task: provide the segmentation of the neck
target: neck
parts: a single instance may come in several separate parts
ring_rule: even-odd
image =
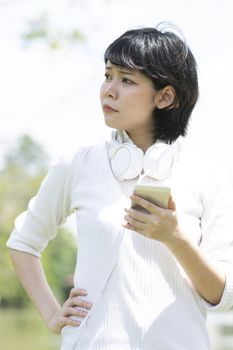
[[[141,132],[137,134],[136,133],[128,132],[127,130],[127,133],[130,138],[136,146],[143,150],[144,152],[155,142],[153,138],[153,134],[152,132],[148,133],[148,132],[143,133]]]

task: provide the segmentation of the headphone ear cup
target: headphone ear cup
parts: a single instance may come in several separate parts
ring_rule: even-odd
[[[122,144],[113,149],[110,157],[111,165],[112,170],[114,175],[120,180],[126,180],[136,178],[141,172],[143,168],[143,161],[144,155],[143,151],[132,144]]]
[[[158,180],[161,180],[169,176],[172,170],[172,169],[174,162],[174,151],[171,145],[168,145],[163,143],[159,143],[154,145],[147,150],[145,154],[144,161],[144,170],[148,175],[149,176]]]
[[[135,178],[141,174],[144,169],[144,174],[158,180],[164,179],[172,173],[173,166],[178,159],[178,155],[180,148],[181,142],[180,138],[172,144],[168,144],[163,142],[157,142],[147,149],[146,154],[132,142],[125,131],[117,130],[112,133],[112,142],[109,151],[109,156],[111,168],[114,175],[117,179],[122,181]]]

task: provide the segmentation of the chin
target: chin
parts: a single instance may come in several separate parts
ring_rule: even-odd
[[[114,129],[122,129],[122,128],[116,121],[112,120],[111,120],[107,117],[105,117],[105,122],[106,126],[107,126]]]

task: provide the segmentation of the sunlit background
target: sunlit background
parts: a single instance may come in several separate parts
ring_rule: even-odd
[[[99,86],[104,78],[103,52],[108,44],[127,29],[143,26],[154,26],[163,21],[174,23],[181,29],[196,58],[198,65],[200,85],[200,98],[193,114],[188,136],[186,141],[187,147],[203,152],[226,162],[233,177],[233,118],[232,114],[233,48],[233,1],[229,0],[142,0],[0,0],[0,115],[1,119],[0,138],[1,175],[8,187],[12,189],[9,179],[15,171],[17,164],[17,174],[25,174],[18,186],[22,188],[22,182],[32,176],[32,168],[25,170],[25,161],[40,156],[47,166],[61,156],[65,157],[75,152],[80,145],[102,141],[109,136],[110,131],[104,124],[99,101]],[[1,301],[6,299],[6,285],[4,292],[0,289],[0,348],[5,350],[20,349],[48,350],[58,348],[59,341],[58,337],[51,337],[36,319],[36,315],[21,305],[20,314]],[[213,350],[233,350],[232,340],[233,326],[232,313],[212,315],[209,320],[213,339]],[[36,166],[33,175],[34,182],[29,196],[35,189],[43,175],[44,167]],[[35,334],[29,341],[28,334],[34,334],[27,323],[27,319],[35,321]],[[0,270],[6,256],[3,245],[0,252]],[[4,185],[0,185],[0,192],[5,194],[5,198],[14,198],[14,192],[7,196]],[[45,334],[43,346],[35,341],[41,333]],[[7,329],[16,331],[15,338],[7,335]],[[8,228],[12,227],[13,212],[10,212]],[[23,154],[25,147],[32,149],[30,156]],[[24,207],[27,200],[26,196],[17,210]],[[3,211],[3,201],[1,201],[0,216]],[[10,232],[2,234],[5,240]],[[23,315],[25,315],[25,326],[22,325]],[[14,155],[11,160],[10,151]],[[9,272],[5,266],[5,274]]]

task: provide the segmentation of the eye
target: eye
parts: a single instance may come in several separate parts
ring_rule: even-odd
[[[122,79],[122,82],[128,85],[131,85],[136,83],[131,80],[125,77]]]
[[[105,78],[106,81],[111,80],[111,76],[107,73],[104,74]]]

